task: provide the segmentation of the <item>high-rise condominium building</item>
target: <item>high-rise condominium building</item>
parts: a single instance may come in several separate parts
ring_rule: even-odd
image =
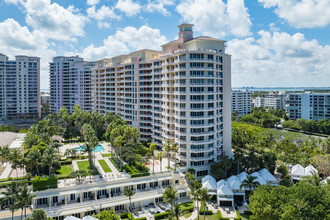
[[[93,88],[94,110],[102,114],[111,112],[119,115],[133,126],[139,128],[143,140],[155,142],[161,148],[165,141],[169,140],[178,144],[179,151],[176,155],[177,163],[183,171],[193,167],[197,172],[197,176],[203,176],[208,174],[211,163],[221,160],[223,155],[231,155],[231,57],[225,53],[225,41],[207,37],[201,37],[193,38],[192,24],[183,24],[179,26],[180,31],[178,39],[162,45],[162,51],[142,50],[112,58],[108,64],[94,69]]]
[[[330,120],[330,93],[312,93],[308,92],[306,93],[291,93],[285,94],[285,110],[290,120],[294,120],[302,118],[309,120],[320,120],[326,118]]]
[[[0,54],[0,118],[14,119],[19,118],[36,118],[40,117],[40,58],[36,57],[22,56],[16,56],[14,60],[9,60],[7,56],[3,54]]]
[[[53,62],[50,63],[50,85],[51,103],[50,108],[51,112],[55,112],[58,113],[59,109],[65,106],[71,114],[74,106],[76,104],[81,106],[82,110],[87,111],[92,111],[92,100],[91,96],[92,78],[91,68],[96,64],[93,62],[88,62],[84,61],[82,57],[77,56],[69,57],[64,57],[61,56],[53,58]]]
[[[236,112],[240,115],[250,114],[251,112],[251,92],[246,90],[238,91],[233,90],[232,93],[232,113],[236,113]]]

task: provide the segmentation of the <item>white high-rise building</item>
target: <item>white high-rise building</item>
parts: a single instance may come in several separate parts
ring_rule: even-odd
[[[192,24],[181,24],[179,28],[179,38],[166,44],[162,45],[162,51],[142,50],[112,58],[109,62],[101,67],[97,67],[93,70],[94,74],[93,83],[93,110],[102,114],[109,112],[118,114],[131,125],[138,128],[143,140],[155,142],[161,148],[167,139],[178,144],[179,151],[176,155],[177,163],[182,171],[192,168],[197,171],[197,176],[206,176],[209,172],[210,163],[220,161],[223,155],[232,155],[231,146],[231,57],[225,53],[225,41],[207,37],[201,37],[193,38]]]
[[[64,57],[61,56],[53,58],[53,62],[50,63],[50,85],[51,103],[50,108],[51,112],[58,112],[62,107],[66,107],[71,114],[74,106],[76,104],[81,106],[82,110],[87,111],[92,111],[91,83],[92,77],[91,69],[96,64],[93,62],[88,62],[84,61],[82,57],[77,56],[69,57]]]
[[[24,118],[39,118],[41,113],[40,108],[40,58],[36,57],[22,56],[16,56],[14,60],[9,60],[7,56],[3,54],[0,54],[0,119],[5,118],[11,119]]]
[[[250,114],[251,112],[251,92],[246,90],[238,91],[233,90],[232,93],[232,113],[238,112],[239,115],[243,115]]]
[[[302,118],[309,120],[320,120],[325,118],[330,120],[330,93],[312,93],[308,92],[306,93],[289,93],[285,94],[285,110],[290,120],[294,120]]]

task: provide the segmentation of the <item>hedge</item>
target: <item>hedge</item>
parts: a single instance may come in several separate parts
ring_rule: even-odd
[[[220,210],[217,211],[218,215],[218,219],[225,220],[229,220],[229,218],[222,217]]]
[[[60,165],[68,165],[72,164],[72,159],[70,158],[64,160],[60,160]]]
[[[186,213],[193,212],[194,208],[195,207],[185,207],[187,208],[183,208],[182,211],[182,212]]]
[[[242,213],[244,213],[244,215],[252,215],[253,214],[250,210],[246,210]]]
[[[120,214],[120,217],[121,219],[128,218],[128,213],[129,212]]]
[[[199,212],[200,215],[204,215],[204,207],[205,209],[204,205],[202,205]],[[205,215],[213,215],[213,214],[212,210],[205,210]]]
[[[135,178],[145,176],[150,176],[150,173],[137,173],[135,174],[131,174],[131,178]]]
[[[172,212],[165,212],[163,213],[155,214],[154,217],[155,220],[164,219],[168,217],[171,213]]]
[[[236,210],[237,218],[234,218],[234,220],[241,220],[241,216],[239,212],[237,211]]]
[[[10,180],[9,182],[4,182],[0,183],[0,188],[5,188],[6,186],[11,184]],[[32,183],[28,180],[25,180],[21,181],[14,181],[18,183],[23,184],[27,183],[29,185]]]
[[[33,187],[33,191],[40,191],[58,187],[58,178],[56,177],[46,178],[42,178],[38,176],[37,177],[36,176],[32,182]]]
[[[122,219],[126,219],[127,218],[131,220],[144,220],[148,219],[145,217],[137,218],[133,218],[135,217],[130,214],[132,213],[126,212],[128,213],[124,213],[120,214],[120,218]]]

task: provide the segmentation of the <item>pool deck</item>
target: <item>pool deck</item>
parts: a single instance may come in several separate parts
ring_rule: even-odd
[[[61,154],[62,155],[64,156],[65,151],[68,149],[72,149],[82,147],[80,146],[84,145],[84,142],[80,142],[78,143],[74,143],[66,144],[60,147],[59,150]],[[102,141],[103,142],[99,142],[99,146],[100,145],[105,149],[100,152],[102,153],[109,153],[111,152],[111,148],[110,144]],[[87,154],[85,153],[84,153],[80,151],[82,155],[83,154]]]

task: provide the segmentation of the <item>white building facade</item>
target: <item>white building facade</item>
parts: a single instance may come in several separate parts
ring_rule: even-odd
[[[209,172],[210,163],[220,161],[223,155],[231,155],[231,57],[225,53],[225,41],[206,37],[193,38],[192,24],[184,24],[180,26],[179,38],[162,46],[162,51],[142,50],[113,58],[105,65],[94,69],[93,88],[93,110],[103,114],[107,112],[118,114],[132,126],[139,128],[142,140],[155,142],[158,147],[162,147],[166,139],[178,144],[179,151],[176,155],[176,161],[182,171],[192,168],[197,171],[197,176],[206,176]]]
[[[16,119],[17,118],[39,118],[41,113],[40,108],[40,58],[36,57],[22,56],[16,56],[14,60],[9,60],[7,56],[3,54],[0,54],[0,118]]]
[[[232,113],[234,113],[238,112],[239,115],[243,115],[250,114],[251,112],[251,92],[246,90],[238,91],[233,90],[232,93]]]

